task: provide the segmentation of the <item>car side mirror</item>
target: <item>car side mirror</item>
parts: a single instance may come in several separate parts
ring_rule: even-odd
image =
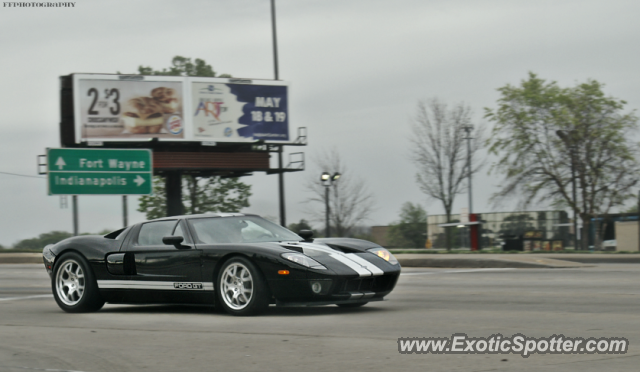
[[[311,230],[302,230],[297,234],[300,236],[304,239],[305,242],[313,242],[313,238],[312,240],[313,235],[313,231]]]
[[[180,236],[167,236],[162,238],[163,243],[166,245],[172,245],[176,247],[178,249],[183,249],[190,248],[187,246],[182,246],[182,242],[184,241],[184,237]]]

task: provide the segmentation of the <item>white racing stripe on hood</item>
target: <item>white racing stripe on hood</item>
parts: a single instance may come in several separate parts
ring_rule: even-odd
[[[360,277],[374,276],[383,275],[384,273],[380,268],[368,261],[352,253],[350,254],[346,254],[324,245],[309,243],[302,243],[302,242],[295,245],[306,249],[317,250],[328,254],[332,258],[347,266],[358,273]]]
[[[374,264],[353,253],[349,253],[351,254],[346,254],[347,257],[352,260],[364,267],[371,272],[373,276],[377,276],[385,274],[384,273],[381,269]]]
[[[339,261],[345,265],[352,269],[358,273],[360,277],[372,276],[372,273],[361,265],[355,262],[345,255],[343,254],[339,254],[331,253],[329,256]]]

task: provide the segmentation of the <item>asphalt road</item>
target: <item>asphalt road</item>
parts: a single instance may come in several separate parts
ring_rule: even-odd
[[[350,370],[373,371],[435,370],[440,371],[539,371],[545,368],[561,371],[636,371],[640,357],[640,264],[608,264],[590,268],[550,269],[405,269],[397,287],[386,302],[370,304],[360,309],[342,309],[332,306],[313,308],[270,308],[266,316],[239,318],[213,312],[209,308],[168,306],[123,306],[107,305],[97,314],[66,314],[59,309],[52,298],[47,275],[41,265],[0,265],[0,371],[172,371],[346,371]],[[455,355],[399,354],[397,343],[398,337],[449,337],[456,332],[475,337],[487,337],[498,332],[508,337],[519,332],[527,336],[545,337],[561,333],[569,337],[627,337],[631,343],[628,353],[623,355],[533,355],[526,359],[514,354]]]

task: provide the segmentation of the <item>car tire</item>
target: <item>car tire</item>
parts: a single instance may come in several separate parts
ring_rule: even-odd
[[[344,308],[356,308],[361,307],[367,304],[369,302],[364,302],[360,303],[354,303],[342,304],[338,304],[339,307]]]
[[[238,316],[244,316],[255,315],[264,312],[269,305],[269,290],[261,273],[255,265],[249,259],[242,257],[233,257],[223,264],[217,276],[217,286],[216,290],[218,303],[227,313]]]
[[[60,308],[65,311],[70,313],[91,312],[97,311],[102,308],[105,303],[100,294],[95,277],[86,259],[78,253],[70,252],[61,256],[56,262],[54,266],[52,278],[52,291],[55,299]]]

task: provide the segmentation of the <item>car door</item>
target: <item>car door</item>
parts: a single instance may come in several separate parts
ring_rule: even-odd
[[[213,290],[212,285],[205,285],[202,281],[202,251],[196,248],[185,228],[183,221],[170,219],[144,223],[134,232],[126,245],[126,253],[130,256],[134,266],[128,278],[127,289],[136,290],[138,297],[130,302],[202,302],[202,292]],[[184,236],[184,241],[177,246],[164,244],[162,239],[168,236]]]

